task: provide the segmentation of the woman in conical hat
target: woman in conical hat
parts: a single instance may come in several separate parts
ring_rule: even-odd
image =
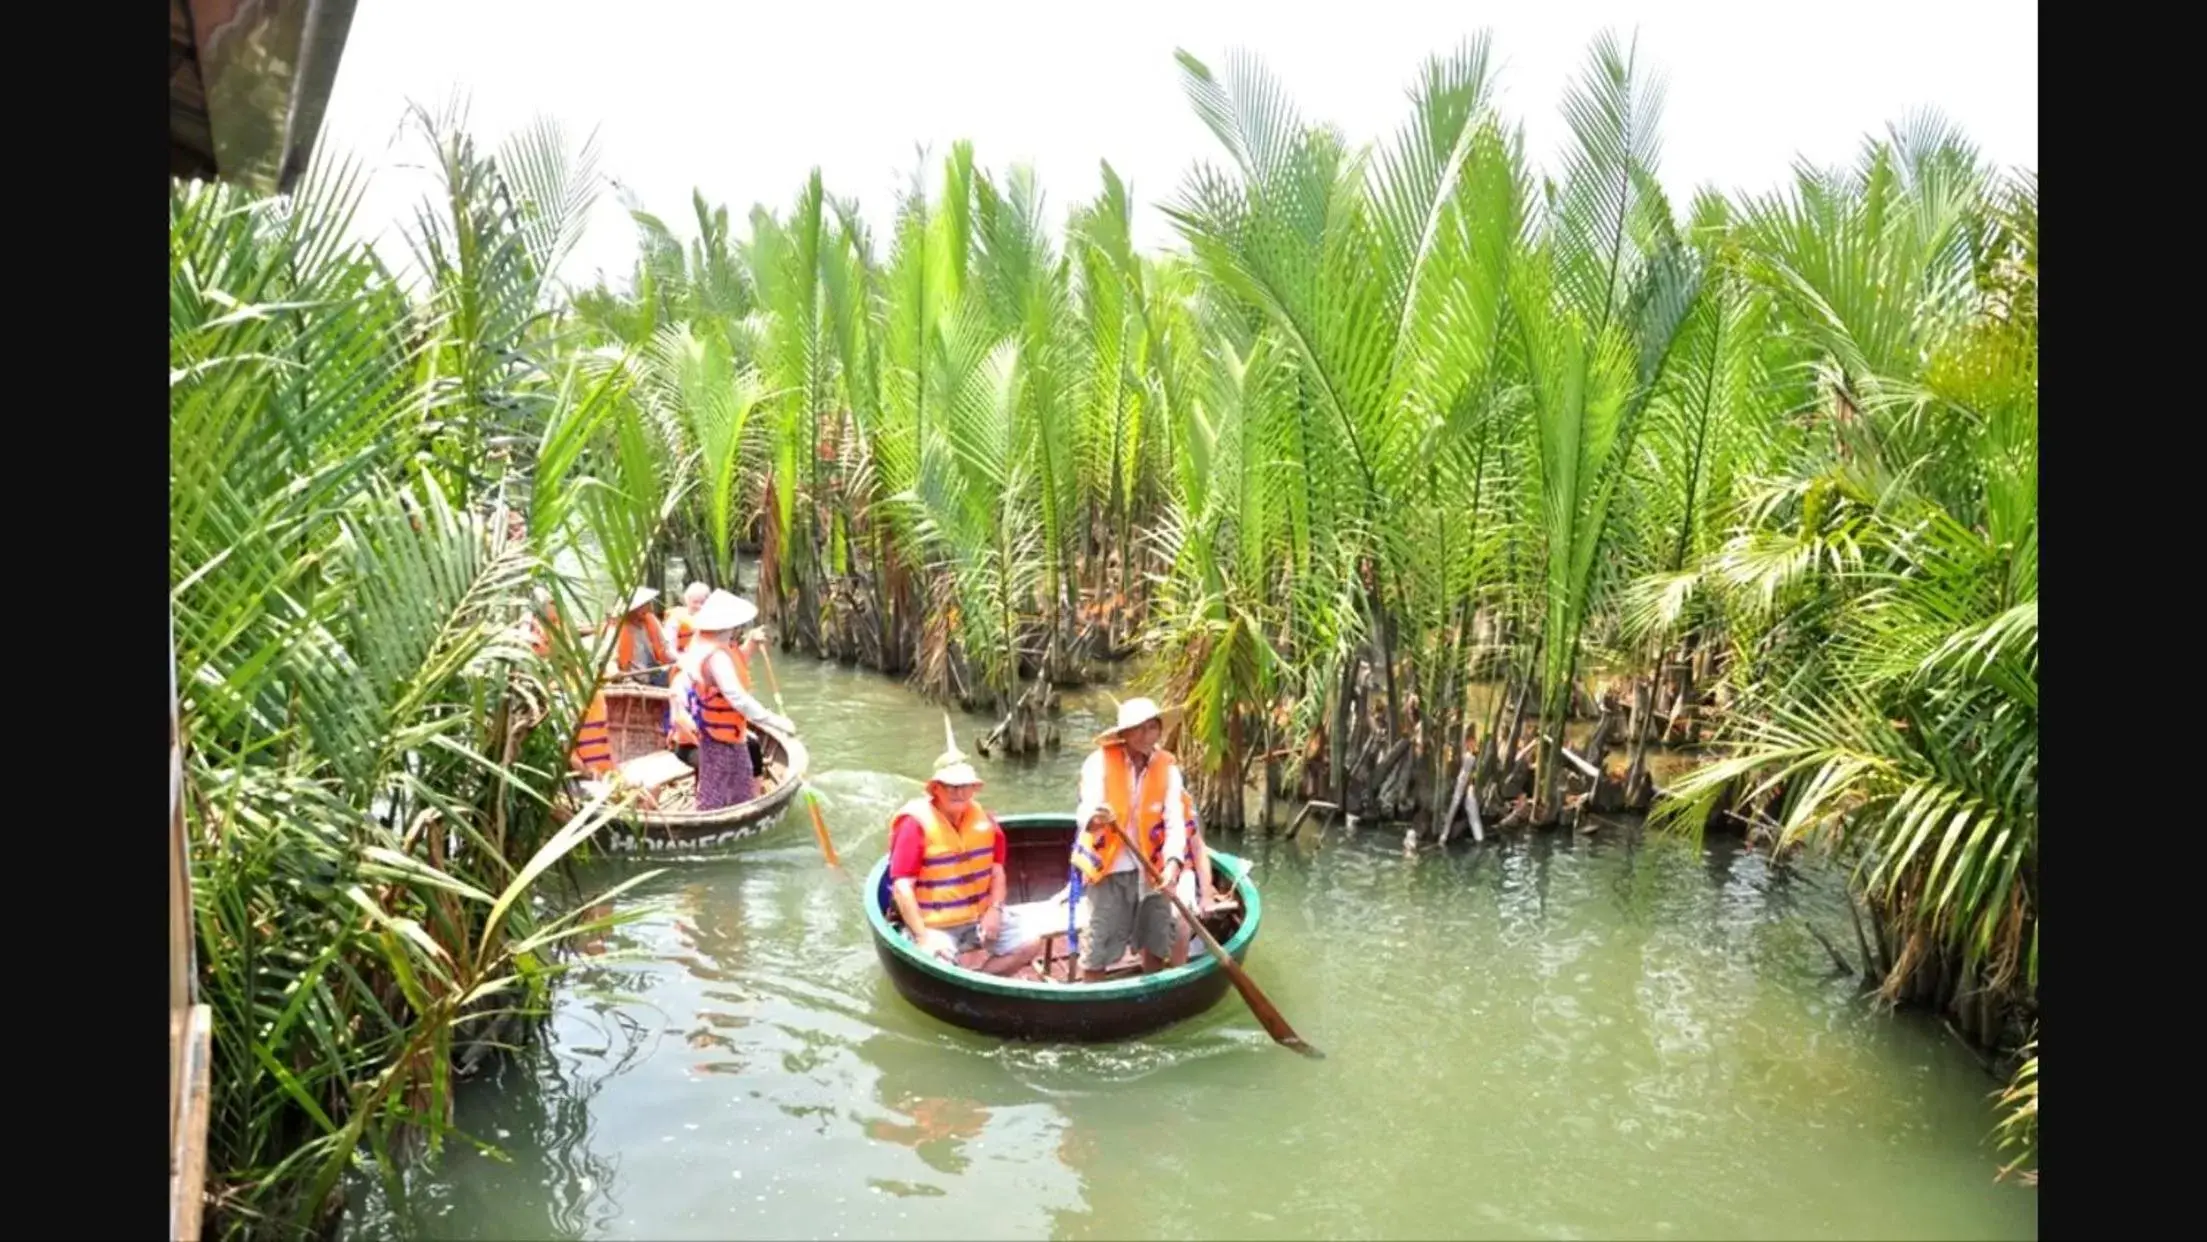
[[[747,802],[756,796],[755,767],[747,742],[750,722],[757,721],[782,732],[795,733],[795,724],[757,701],[743,685],[732,649],[736,631],[756,617],[757,607],[727,591],[715,590],[695,614],[696,636],[679,663],[686,677],[690,713],[698,729],[697,806],[703,812]]]

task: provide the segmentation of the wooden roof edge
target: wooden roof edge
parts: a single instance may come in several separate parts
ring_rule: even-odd
[[[216,176],[264,192],[288,193],[311,161],[358,0],[306,0],[302,3],[271,4],[263,0],[172,0],[172,42],[181,42],[189,30],[190,56],[182,66],[171,60],[171,175],[211,166]],[[205,136],[189,130],[204,115]]]

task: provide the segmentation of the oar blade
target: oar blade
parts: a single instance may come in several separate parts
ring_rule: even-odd
[[[1229,977],[1248,1006],[1274,1041],[1312,1059],[1324,1059],[1324,1053],[1302,1039],[1242,968],[1219,950],[1221,963],[1227,966]]]
[[[1158,870],[1142,852],[1125,825],[1113,823],[1125,849],[1131,850],[1148,879],[1171,903],[1181,918],[1203,942],[1228,976],[1238,993],[1274,1040],[1314,1059],[1323,1059],[1323,1053],[1301,1039],[1242,967],[1228,954],[1209,930],[1176,892],[1164,887]]]

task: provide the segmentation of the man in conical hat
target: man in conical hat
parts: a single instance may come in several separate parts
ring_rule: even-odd
[[[1175,758],[1157,745],[1162,732],[1161,709],[1149,698],[1135,698],[1119,705],[1115,726],[1099,737],[1097,748],[1083,763],[1076,819],[1080,826],[1071,852],[1074,940],[1083,981],[1099,981],[1131,945],[1139,948],[1143,974],[1164,968],[1183,936],[1169,898],[1150,884],[1137,859],[1127,851],[1117,826],[1125,824],[1169,889],[1180,887],[1188,853],[1185,786]],[[1193,892],[1182,892],[1192,905]]]
[[[1006,839],[1000,825],[974,800],[983,780],[958,750],[946,715],[946,751],[938,759],[924,795],[905,804],[892,820],[889,871],[894,902],[914,943],[945,961],[999,975],[1009,975],[1027,967],[1041,950],[1040,940],[1007,916]]]
[[[614,655],[615,673],[630,673],[653,669],[638,679],[645,683],[662,687],[668,684],[667,666],[674,662],[675,651],[665,634],[659,618],[650,606],[660,593],[655,588],[641,587],[635,591],[618,619]]]

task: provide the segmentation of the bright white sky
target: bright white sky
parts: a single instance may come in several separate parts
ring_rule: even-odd
[[[1389,137],[1407,114],[1405,92],[1422,60],[1484,27],[1491,32],[1503,113],[1524,125],[1531,157],[1545,168],[1565,132],[1558,105],[1602,28],[1637,37],[1641,64],[1664,80],[1661,177],[1678,205],[1699,185],[1766,191],[1784,180],[1797,157],[1825,164],[1851,161],[1865,136],[1921,106],[1938,108],[2000,165],[2037,168],[2039,15],[2029,0],[1858,0],[1850,5],[1572,0],[1509,4],[1289,3],[1284,0],[1115,0],[1101,5],[1038,0],[949,0],[934,4],[842,0],[823,6],[665,0],[362,0],[352,26],[321,140],[373,170],[360,219],[395,261],[403,249],[394,230],[426,187],[416,139],[390,145],[409,99],[438,107],[456,87],[469,95],[474,133],[492,145],[539,112],[561,120],[576,140],[596,128],[601,166],[685,238],[692,235],[691,188],[742,221],[755,201],[784,211],[814,165],[832,194],[857,197],[883,246],[895,200],[927,146],[930,187],[952,140],[969,138],[987,168],[1032,163],[1056,212],[1096,194],[1107,158],[1136,195],[1136,243],[1155,248],[1175,241],[1155,203],[1173,197],[1192,163],[1224,157],[1180,90],[1176,45],[1221,69],[1229,48],[1251,48],[1284,80],[1307,119],[1335,122],[1356,142]],[[564,274],[586,284],[599,269],[624,284],[635,249],[635,230],[609,190]]]

